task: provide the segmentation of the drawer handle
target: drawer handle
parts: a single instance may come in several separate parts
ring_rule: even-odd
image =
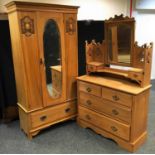
[[[86,92],[91,92],[92,91],[91,88],[88,87],[86,90],[88,91]]]
[[[93,70],[93,66],[91,66],[90,69]]]
[[[113,109],[112,112],[114,115],[118,115],[119,113],[117,110]]]
[[[93,103],[89,100],[86,101],[87,105],[91,105]]]
[[[65,109],[66,114],[67,113],[71,111],[70,110],[72,109],[69,108]]]
[[[40,117],[41,122],[42,121],[45,121],[47,118],[47,116],[44,116]]]
[[[113,126],[112,126],[111,127],[112,131],[115,132],[119,130],[115,127]]]
[[[116,96],[112,96],[113,100],[118,101],[119,99],[119,97],[115,95]]]
[[[91,117],[88,115],[84,116],[87,118],[85,119],[91,120]]]
[[[136,74],[134,74],[134,77],[137,78],[139,76]]]

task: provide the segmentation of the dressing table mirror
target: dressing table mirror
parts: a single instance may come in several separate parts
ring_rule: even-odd
[[[131,66],[132,60],[133,43],[134,37],[134,20],[132,19],[128,21],[125,20],[120,23],[118,21],[106,22],[106,31],[107,46],[108,58],[108,62],[111,64],[118,64],[122,65]]]
[[[124,18],[122,14],[119,16],[115,15],[115,17],[108,20],[105,20],[105,40],[101,43],[96,43],[93,39],[91,43],[86,42],[86,52],[87,74],[90,74],[95,72],[102,73],[109,73],[113,75],[117,75],[134,81],[139,85],[142,87],[144,87],[151,83],[150,82],[151,64],[152,58],[152,51],[153,45],[151,42],[150,45],[145,44],[141,46],[138,46],[138,44],[135,40],[134,31],[135,33],[135,22],[134,18],[125,17]]]

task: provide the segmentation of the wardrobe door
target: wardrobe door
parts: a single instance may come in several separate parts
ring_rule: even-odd
[[[65,67],[66,69],[65,62],[65,58],[64,35],[63,14],[59,13],[45,12],[39,12],[37,15],[37,23],[39,38],[38,36],[40,55],[40,65],[42,81],[43,100],[44,106],[48,106],[60,103],[65,101],[66,97],[66,81],[65,76],[66,78],[65,71]]]

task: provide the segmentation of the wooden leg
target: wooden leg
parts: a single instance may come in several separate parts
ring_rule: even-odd
[[[81,122],[79,118],[77,118],[77,123],[80,127],[85,128],[89,127],[85,124]]]
[[[33,137],[31,133],[30,133],[28,134],[27,135],[28,139],[31,140],[32,140]]]

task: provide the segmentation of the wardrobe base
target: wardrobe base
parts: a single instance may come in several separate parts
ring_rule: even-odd
[[[36,111],[32,112],[26,112],[19,106],[20,127],[24,132],[30,140],[35,136],[42,130],[50,126],[58,123],[61,122],[69,120],[75,119],[75,118],[77,114],[76,109],[76,102],[74,101],[72,101],[70,102],[63,103],[61,104]]]
[[[133,142],[127,141],[124,140],[118,137],[113,135],[114,134],[110,134],[110,133],[103,130],[95,126],[94,125],[82,120],[78,118],[77,121],[77,122],[79,125],[80,126],[84,128],[89,128],[96,132],[96,133],[101,135],[107,138],[109,138],[115,141],[120,147],[129,151],[130,152],[135,152],[145,141],[147,137],[147,132],[145,132],[138,138]]]

